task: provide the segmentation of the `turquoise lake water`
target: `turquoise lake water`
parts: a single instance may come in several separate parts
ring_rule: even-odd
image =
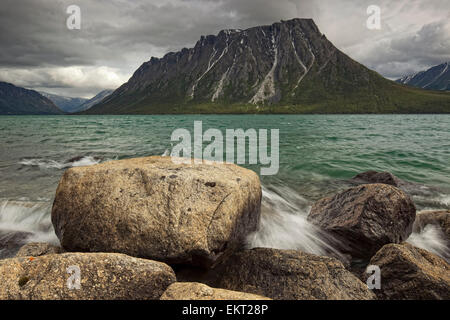
[[[419,184],[412,194],[418,209],[450,209],[450,115],[200,115],[152,116],[0,116],[0,229],[5,228],[35,232],[37,227],[44,231],[49,231],[49,211],[59,179],[66,168],[79,165],[87,165],[109,160],[164,154],[168,152],[175,143],[169,141],[175,128],[185,128],[193,132],[194,120],[203,121],[203,131],[209,128],[226,129],[280,129],[280,167],[277,175],[261,177],[266,197],[277,196],[284,201],[297,202],[296,208],[306,211],[313,201],[353,185],[348,180],[355,175],[366,170],[389,171],[401,178]],[[248,166],[258,172],[258,166]]]

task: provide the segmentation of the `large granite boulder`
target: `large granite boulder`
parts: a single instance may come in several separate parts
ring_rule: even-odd
[[[381,272],[381,290],[375,290],[378,297],[382,299],[434,299],[450,300],[450,265],[443,259],[425,250],[418,248],[406,243],[402,244],[390,244],[383,247],[370,261],[370,265],[375,265],[379,267]]]
[[[334,236],[341,241],[340,248],[344,253],[348,253],[353,257],[367,259],[377,252],[384,245],[390,243],[399,243],[407,239],[411,233],[416,213],[414,204],[408,195],[396,187],[384,184],[369,184],[355,187],[339,193],[332,197],[325,198],[315,202],[308,216],[308,220]]]
[[[34,258],[13,258],[0,261],[0,300],[57,300],[74,299],[79,300],[104,299],[108,300],[117,299],[137,300],[146,299],[158,299],[171,283],[176,281],[175,275],[172,269],[164,263],[136,258],[116,253],[65,253],[46,255]],[[79,282],[75,279],[79,270]]]
[[[260,216],[261,188],[259,178],[254,172],[232,164],[207,163],[199,164],[175,164],[170,157],[149,157],[107,162],[95,166],[71,168],[65,172],[58,186],[52,212],[52,221],[57,235],[63,248],[68,251],[114,252],[176,264],[188,264],[210,266],[225,252],[231,252],[242,245],[247,234],[256,230]]]
[[[256,248],[235,253],[220,266],[218,271],[221,275],[217,287],[261,295],[274,299],[289,300],[322,299],[362,299],[366,300],[375,298],[374,294],[369,290],[367,286],[352,274],[346,270],[342,263],[333,258],[317,256],[299,251],[262,248]]]
[[[17,253],[15,257],[36,257],[49,254],[56,254],[63,253],[63,249],[61,247],[57,246],[47,243],[31,242],[21,247]]]
[[[199,283],[183,282],[176,282],[168,287],[168,288],[161,297],[161,300],[271,300],[265,297],[248,293],[233,291],[222,289],[212,288],[204,284]]]

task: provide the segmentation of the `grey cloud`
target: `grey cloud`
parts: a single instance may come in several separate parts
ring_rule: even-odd
[[[296,17],[313,18],[321,30],[339,48],[352,57],[388,77],[394,77],[450,59],[448,43],[450,36],[447,26],[449,6],[448,0],[409,0],[395,1],[381,0],[377,1],[382,9],[383,30],[376,32],[368,30],[365,26],[367,6],[374,0],[166,0],[39,0],[4,0],[0,13],[0,44],[0,80],[14,82],[30,87],[48,88],[53,92],[74,92],[89,95],[99,88],[116,85],[117,81],[126,81],[137,67],[152,56],[161,56],[168,52],[194,45],[201,35],[214,34],[225,28],[246,28]],[[72,4],[80,6],[82,14],[82,29],[71,31],[66,28],[66,7]],[[96,80],[94,75],[104,73],[104,67],[109,67],[107,81]],[[81,76],[69,80],[67,72],[76,67]]]
[[[399,78],[400,76],[426,69],[430,67],[450,60],[450,21],[446,19],[424,25],[418,32],[406,32],[402,34],[394,36],[390,39],[389,38],[381,39],[371,45],[367,43],[368,51],[361,54],[360,60],[364,61],[366,65],[376,70],[388,78]]]

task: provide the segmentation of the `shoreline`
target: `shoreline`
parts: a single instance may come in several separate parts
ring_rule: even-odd
[[[312,241],[331,241],[333,245],[321,253],[315,254],[306,253],[302,250],[272,249],[258,249],[258,245],[246,249],[241,246],[253,232],[264,229],[268,216],[274,218],[274,213],[265,211],[260,219],[261,193],[258,197],[259,179],[251,171],[232,165],[217,164],[213,166],[174,165],[162,156],[109,162],[98,165],[71,168],[66,171],[59,184],[52,210],[52,221],[63,248],[42,244],[26,244],[17,257],[0,261],[0,269],[8,268],[13,263],[19,263],[26,270],[35,264],[38,275],[41,265],[63,263],[67,259],[84,265],[85,261],[100,267],[104,258],[122,263],[135,256],[143,267],[156,262],[166,264],[164,276],[171,280],[162,288],[156,289],[156,282],[150,282],[153,298],[166,297],[178,298],[178,290],[183,291],[188,284],[172,287],[178,281],[204,283],[205,287],[193,287],[187,290],[208,290],[211,300],[222,293],[238,299],[245,299],[245,294],[253,294],[274,299],[377,299],[398,299],[397,294],[424,298],[434,290],[444,297],[450,294],[450,279],[446,280],[446,261],[432,253],[402,242],[410,237],[416,217],[416,210],[408,195],[400,190],[412,185],[388,173],[366,172],[353,177],[356,186],[314,203],[305,223],[313,230],[309,237],[317,237]],[[423,278],[419,273],[413,278],[418,282],[441,281],[439,285],[421,292],[398,289],[389,285],[389,289],[378,291],[365,287],[365,266],[375,261],[384,265],[384,259],[398,259],[408,252],[432,258],[439,278]],[[380,212],[378,220],[369,220],[366,226],[373,229],[368,234],[365,228],[337,234],[327,227],[333,221],[343,227],[350,221],[341,211],[353,215],[359,214],[364,224],[366,213],[353,210],[371,200],[371,211]],[[134,212],[139,215],[142,202],[151,207],[159,203],[159,197],[169,203],[167,215],[182,214],[175,220],[167,219],[168,225],[160,223],[164,216],[159,216],[157,225],[149,215],[134,227]],[[421,232],[437,221],[450,221],[450,210],[439,213],[430,212],[420,213],[417,217],[428,217],[414,232]],[[195,217],[209,208],[212,200],[214,210],[212,220],[206,225]],[[429,277],[426,263],[420,259],[408,261],[403,268],[418,268]],[[100,293],[89,288],[88,292],[71,292],[67,299],[81,297],[98,299]],[[147,179],[161,181],[152,185],[152,197],[147,200],[135,196],[135,192],[149,192],[146,186]],[[185,194],[194,194],[199,187],[201,199],[178,202],[178,197]],[[123,298],[121,288],[101,294],[106,299]],[[89,206],[92,190],[111,189],[108,193],[101,192],[96,195],[98,203],[93,207]],[[247,275],[249,269],[273,284],[269,287]],[[297,272],[286,274],[276,271],[285,264]],[[390,270],[387,263],[382,269],[383,280],[390,277]],[[307,264],[315,276],[305,278],[302,274]],[[30,274],[18,290],[25,290],[33,278]],[[315,278],[320,275],[331,282],[323,287]],[[356,230],[361,234],[356,237],[356,246],[344,244],[352,239]],[[123,205],[120,211],[107,209],[117,201]],[[102,272],[118,272],[113,265],[105,265]],[[240,218],[231,225],[226,217],[230,214]],[[144,176],[144,180],[133,180],[135,170]],[[273,261],[268,270],[260,269],[260,264]],[[235,188],[240,191],[238,198],[228,198]],[[101,226],[102,233],[110,234],[106,238],[93,232]],[[43,288],[43,293],[53,294],[51,281],[50,286]],[[353,283],[344,289],[331,283]],[[117,177],[122,181],[115,200]],[[53,276],[59,279],[65,275],[56,269]],[[117,286],[134,290],[130,283],[125,285],[119,282]],[[323,265],[327,265],[328,270],[335,270],[331,274],[323,273]],[[237,171],[230,176],[223,173],[232,168]],[[191,185],[191,177],[204,181]],[[189,240],[194,233],[199,241],[194,243]],[[297,282],[308,283],[306,287],[294,286]],[[74,209],[82,208],[82,220],[78,220],[79,211]],[[15,296],[9,284],[9,298]],[[85,185],[86,190],[78,189],[77,184]],[[168,239],[164,238],[167,231],[173,235]],[[8,283],[13,275],[8,275],[4,280]],[[208,237],[208,242],[203,244],[202,237]],[[286,280],[290,285],[278,286]],[[242,183],[246,185],[249,190],[239,187]],[[82,231],[76,225],[82,221]],[[46,299],[44,295],[37,295],[38,299]],[[213,174],[216,166],[220,175]],[[205,177],[202,169],[210,172]],[[171,287],[171,293],[162,294]],[[209,247],[217,242],[218,248]],[[138,293],[131,298],[140,299]],[[395,222],[392,230],[390,219]],[[392,239],[386,242],[387,234]],[[81,179],[89,181],[87,186]],[[348,210],[341,206],[345,202]],[[106,174],[102,168],[109,168]],[[195,293],[190,299],[197,299]],[[373,232],[381,234],[374,237]],[[75,186],[76,194],[71,191]]]

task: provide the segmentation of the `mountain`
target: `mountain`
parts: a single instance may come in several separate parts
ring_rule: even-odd
[[[445,63],[435,66],[425,71],[421,71],[417,73],[400,78],[396,82],[404,84],[411,86],[418,87],[425,89],[436,90],[450,90],[450,71],[449,62],[445,62]]]
[[[100,92],[97,95],[81,104],[76,107],[72,112],[79,112],[87,110],[96,104],[100,102],[106,97],[110,95],[114,90],[104,90]]]
[[[84,111],[90,108],[102,100],[113,92],[115,90],[103,90],[97,94],[97,95],[90,99],[80,98],[75,98],[56,95],[43,92],[39,92],[46,97],[52,101],[61,109],[66,112],[70,113],[74,113]]]
[[[0,115],[23,115],[27,114],[34,115],[43,114],[41,115],[59,114],[63,114],[64,112],[56,106],[53,102],[36,91],[18,87],[12,84],[4,82],[0,82]]]
[[[101,102],[84,113],[90,114],[152,114],[175,113],[427,113],[450,112],[450,94],[427,91],[405,86],[386,79],[355,61],[339,50],[321,33],[312,19],[294,19],[244,30],[223,30],[217,35],[202,36],[193,48],[169,53],[162,58],[152,58],[140,66],[129,80]]]
[[[61,96],[44,92],[40,92],[43,96],[48,98],[49,99],[57,106],[62,110],[69,113],[75,112],[77,111],[79,106],[89,100],[87,99],[81,98],[77,98]]]

